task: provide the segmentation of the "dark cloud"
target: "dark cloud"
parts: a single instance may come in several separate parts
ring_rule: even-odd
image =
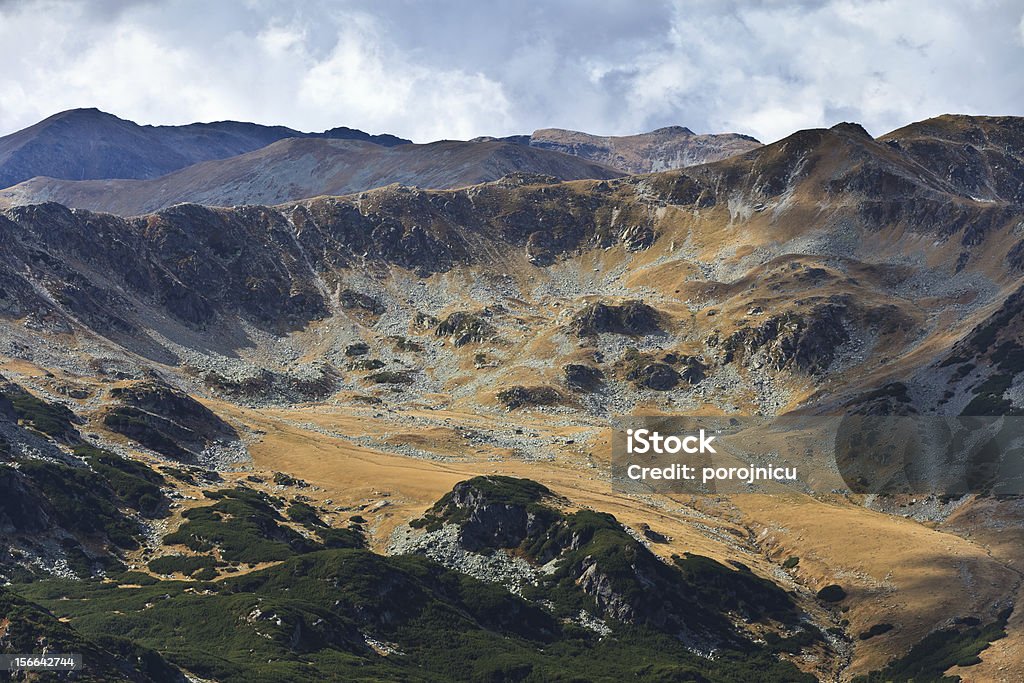
[[[425,139],[525,132],[550,125],[618,135],[676,123],[703,132],[734,130],[770,141],[799,128],[857,119],[875,134],[942,112],[1024,114],[1024,82],[1016,73],[1024,55],[1024,9],[1012,1],[965,0],[957,2],[855,0],[736,2],[700,0],[654,2],[573,0],[539,3],[488,3],[459,0],[373,2],[366,0],[286,0],[137,2],[110,0],[92,3],[0,0],[0,131],[7,132],[69,107],[94,106],[143,123],[171,123],[232,118],[318,129],[343,125]]]

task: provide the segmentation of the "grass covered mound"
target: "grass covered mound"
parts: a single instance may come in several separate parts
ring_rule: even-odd
[[[485,554],[499,548],[508,549],[537,567],[545,566],[534,585],[524,587],[524,596],[547,605],[558,617],[569,618],[586,611],[598,619],[651,628],[701,647],[728,647],[749,651],[752,644],[738,633],[728,614],[749,621],[776,622],[790,629],[799,627],[801,617],[792,598],[775,584],[752,573],[748,568],[731,568],[707,558],[690,554],[667,565],[625,530],[612,515],[589,510],[565,513],[558,509],[555,497],[547,488],[530,480],[488,475],[458,484],[412,525],[432,532],[447,524],[458,525],[460,545],[467,550]],[[823,640],[818,632],[807,631],[805,645]]]
[[[160,487],[163,477],[145,465],[86,445],[78,445],[73,451],[84,461],[77,465],[24,458],[17,459],[16,467],[0,465],[0,538],[12,546],[31,546],[34,539],[44,535],[58,542],[69,569],[82,578],[121,567],[120,558],[122,552],[138,548],[143,532],[136,516],[155,518],[167,516],[167,501]],[[0,575],[9,578],[25,571],[12,564],[0,567]]]
[[[150,518],[167,517],[167,500],[160,488],[166,484],[165,477],[142,463],[124,458],[101,449],[83,444],[74,448],[74,453],[85,460],[95,473],[104,478],[124,505],[139,512],[142,516]]]
[[[81,421],[71,410],[60,404],[46,402],[14,384],[4,383],[0,379],[0,396],[4,397],[4,402],[13,408],[13,412],[21,423],[48,437],[64,442],[76,442],[80,440],[80,435],[74,424]]]
[[[12,561],[0,566],[0,578],[23,580],[36,572],[30,561],[41,535],[54,541],[53,551],[59,552],[72,572],[84,578],[104,571],[119,570],[122,552],[137,548],[142,535],[138,517],[154,518],[167,517],[168,501],[161,488],[167,484],[163,476],[145,464],[122,457],[84,442],[75,425],[82,422],[69,408],[37,398],[20,387],[0,379],[0,418],[9,424],[0,471],[0,541],[10,547],[22,549],[20,565]]]
[[[6,589],[0,587],[0,612],[4,626],[0,642],[0,654],[19,654],[39,652],[39,643],[45,643],[50,652],[81,654],[86,667],[75,674],[74,681],[99,682],[131,681],[138,683],[173,681],[183,680],[180,672],[154,651],[137,645],[125,639],[110,635],[88,639],[44,609],[15,595]],[[41,675],[37,680],[57,680],[57,675]]]
[[[284,517],[278,510],[285,502],[251,489],[237,488],[204,493],[215,504],[190,509],[182,514],[186,521],[177,530],[164,538],[164,545],[183,545],[194,551],[205,553],[217,548],[225,561],[253,564],[285,560],[297,554],[307,553],[327,547],[358,547],[364,543],[361,535],[351,530],[328,529],[312,508],[304,504],[292,504],[288,515],[298,515],[301,524],[310,528],[323,529],[320,541],[304,535],[287,525]]]
[[[140,531],[137,524],[127,517],[118,507],[117,502],[123,502],[103,475],[84,466],[78,467],[38,460],[21,460],[16,474],[12,473],[5,487],[5,506],[17,512],[15,531],[33,533],[40,520],[46,520],[48,532],[52,532],[53,527],[59,527],[83,539],[101,540],[123,549],[137,548]]]

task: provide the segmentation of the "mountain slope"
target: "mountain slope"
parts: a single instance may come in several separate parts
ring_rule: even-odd
[[[317,136],[330,138],[362,140],[390,146],[409,142],[389,135],[372,136],[357,130],[338,128],[318,134],[303,133],[281,126],[269,126],[231,121],[173,126],[142,126],[95,109],[76,109],[59,113],[25,129],[0,138],[0,187],[7,187],[37,176],[65,179],[153,178],[199,162],[233,156],[257,149],[284,138]]]
[[[540,174],[564,181],[588,178],[608,179],[622,175],[615,170],[568,155],[504,143],[437,142],[425,145],[403,145],[387,147],[367,142],[308,138],[295,138],[278,141],[256,151],[226,159],[197,164],[153,180],[123,180],[65,181],[39,177],[0,192],[0,202],[8,205],[53,201],[73,207],[134,216],[184,202],[221,206],[248,204],[277,204],[320,195],[345,195],[395,183],[432,188],[461,187],[494,180],[513,173]]]
[[[529,146],[572,154],[632,173],[644,173],[667,170],[716,161],[758,148],[761,144],[752,137],[732,133],[697,135],[685,127],[672,126],[637,135],[623,136],[598,136],[580,132],[560,129],[543,129],[535,131],[530,137]]]
[[[194,480],[178,494],[168,495],[168,518],[136,520],[150,532],[135,550],[118,547],[119,529],[69,529],[69,558],[76,548],[113,547],[126,564],[239,575],[209,599],[232,605],[232,624],[260,601],[279,601],[300,566],[350,580],[380,575],[391,564],[353,550],[320,549],[328,539],[305,506],[294,512],[313,526],[303,532],[285,511],[298,503],[315,508],[315,516],[338,533],[358,524],[377,551],[405,538],[401,528],[449,490],[418,524],[427,538],[412,551],[484,579],[538,579],[523,581],[523,596],[537,588],[573,605],[580,589],[631,625],[689,626],[647,602],[635,579],[661,587],[686,552],[712,559],[742,583],[718,594],[742,610],[754,606],[744,592],[755,585],[758,598],[772,591],[743,572],[769,578],[825,633],[830,649],[800,649],[806,634],[762,640],[825,681],[872,671],[913,671],[918,679],[937,680],[955,662],[966,679],[977,665],[1011,680],[1024,679],[1024,619],[1005,610],[1024,596],[1020,501],[923,493],[885,499],[848,493],[695,497],[623,494],[608,482],[609,419],[633,415],[1012,414],[1024,409],[1023,204],[1005,167],[1024,143],[1018,119],[956,119],[875,140],[855,123],[810,130],[726,160],[668,172],[572,183],[523,174],[456,190],[423,190],[395,185],[341,197],[318,197],[274,206],[215,209],[190,204],[127,218],[45,204],[0,211],[0,369],[52,409],[12,391],[9,448],[21,460],[82,440],[158,464],[165,481]],[[297,623],[332,626],[314,647],[364,653],[346,615],[320,613],[303,604],[275,602],[250,624],[282,655]],[[452,486],[482,474],[532,478],[567,499],[521,515],[518,495],[492,501]],[[93,596],[102,586],[21,593],[96,630],[121,620]],[[163,586],[133,594],[113,591],[127,609],[173,594],[152,613],[177,619],[192,606],[191,591],[211,586]],[[256,505],[196,484],[202,475],[245,485],[282,500]],[[14,493],[39,491],[43,475],[63,482],[69,471],[51,466],[28,467],[12,479]],[[159,645],[170,620],[141,616],[129,624],[144,646]],[[161,386],[203,403],[200,425],[186,424]],[[83,505],[117,499],[105,484],[73,487]],[[699,560],[688,567],[720,587],[721,571]],[[21,565],[61,548],[18,547]],[[342,598],[339,582],[316,594],[318,606]],[[213,556],[199,560],[170,557],[160,538],[170,532],[174,556],[192,552]],[[608,512],[629,528],[619,531],[587,508]],[[483,525],[475,500],[496,515],[497,524]],[[46,523],[40,514],[25,515],[30,530]],[[480,539],[497,540],[507,563]],[[977,162],[956,162],[973,145]],[[35,507],[56,516],[56,500]]]

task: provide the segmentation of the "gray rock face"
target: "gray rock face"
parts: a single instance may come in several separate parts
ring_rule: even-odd
[[[461,525],[459,540],[463,547],[471,551],[477,551],[493,548],[513,548],[519,545],[530,535],[538,531],[540,527],[540,521],[522,505],[490,502],[486,493],[467,482],[462,482],[454,487],[451,494],[450,505],[460,512],[465,521]]]
[[[112,389],[110,396],[121,404],[110,408],[103,417],[105,426],[171,459],[193,463],[216,458],[217,451],[230,450],[232,460],[236,459],[239,452],[246,458],[247,453],[237,432],[232,427],[210,410],[191,397],[159,382],[147,381],[130,386]],[[203,462],[208,465],[221,463]]]
[[[638,386],[649,388],[658,391],[667,391],[676,387],[681,378],[678,372],[667,363],[643,363],[628,374],[627,378],[631,380]]]
[[[461,530],[458,525],[446,524],[440,530],[429,532],[418,531],[406,526],[398,528],[392,535],[387,551],[389,555],[415,554],[427,557],[447,567],[464,573],[484,581],[501,584],[517,593],[523,586],[535,583],[539,570],[523,558],[508,552],[504,549],[493,550],[486,553],[470,550],[461,542]]]
[[[640,301],[628,301],[620,305],[614,305],[598,302],[587,306],[574,317],[571,327],[578,337],[591,336],[602,333],[611,333],[637,337],[660,332],[660,314],[652,307]]]
[[[845,306],[841,304],[825,304],[815,307],[806,314],[788,313],[770,318],[757,327],[748,327],[738,330],[728,337],[723,345],[725,353],[724,362],[750,358],[759,353],[763,353],[770,367],[776,370],[795,368],[811,374],[818,374],[827,370],[835,357],[837,347],[846,342],[850,337],[843,323]]]
[[[591,366],[579,364],[567,364],[563,369],[566,385],[570,389],[577,392],[588,393],[598,390],[604,379],[604,373],[599,369]]]

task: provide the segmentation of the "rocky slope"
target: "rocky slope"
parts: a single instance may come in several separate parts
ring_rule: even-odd
[[[0,138],[0,187],[7,187],[37,176],[75,180],[115,178],[153,178],[204,161],[229,157],[255,150],[285,138],[308,137],[360,140],[388,146],[410,142],[390,135],[373,136],[357,130],[338,128],[319,133],[306,133],[283,127],[230,121],[179,126],[142,126],[95,109],[75,109],[56,114],[32,126]]]
[[[134,216],[186,202],[217,206],[252,204],[277,204],[314,196],[351,194],[396,183],[427,188],[461,187],[499,179],[510,174],[539,175],[553,180],[608,179],[622,175],[613,169],[572,156],[502,143],[437,142],[425,145],[405,145],[386,147],[368,142],[324,139],[296,138],[276,142],[256,151],[226,159],[197,164],[152,180],[118,180],[70,181],[38,177],[0,192],[0,205],[25,204],[53,201],[72,207]]]

